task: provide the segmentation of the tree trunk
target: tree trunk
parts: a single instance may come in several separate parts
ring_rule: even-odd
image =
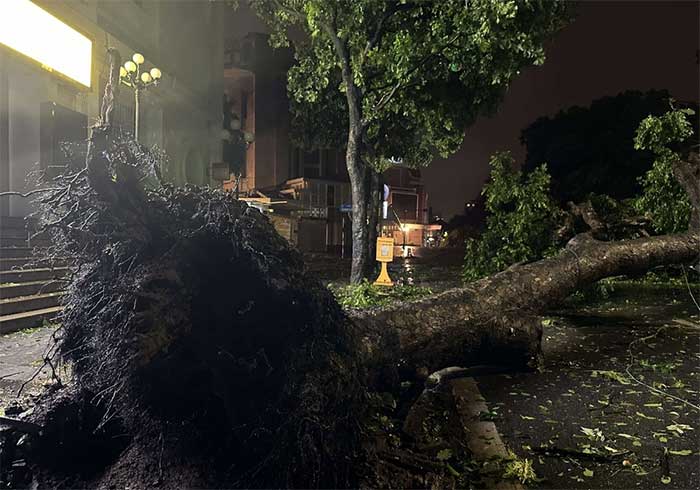
[[[673,175],[685,191],[691,204],[691,214],[689,220],[689,231],[700,231],[700,155],[696,152],[691,152],[686,160],[681,160],[673,164]]]
[[[623,241],[603,242],[594,240],[587,235],[578,235],[557,256],[522,265],[515,265],[500,273],[420,301],[370,311],[358,312],[353,315],[354,322],[363,331],[369,364],[385,371],[387,366],[432,372],[448,366],[465,366],[502,360],[516,367],[534,367],[541,355],[541,326],[537,316],[547,307],[557,303],[578,289],[606,277],[639,273],[660,265],[689,262],[697,259],[700,252],[700,235],[696,234],[670,235]]]
[[[381,174],[372,168],[368,166],[368,186],[369,190],[368,211],[368,260],[366,277],[371,280],[375,272],[376,246],[376,242],[378,235],[379,219],[381,203],[381,194],[380,190],[381,184]]]
[[[362,162],[361,157],[363,125],[362,120],[362,99],[361,92],[355,84],[346,40],[341,39],[336,33],[330,33],[337,54],[341,61],[341,71],[343,81],[346,87],[345,92],[348,109],[348,134],[346,150],[346,164],[350,180],[352,197],[352,260],[350,282],[359,284],[366,275],[368,266],[368,234],[367,211],[368,190],[366,181],[367,173],[367,166]]]
[[[361,161],[359,153],[360,137],[353,129],[353,124],[349,132],[346,159],[352,194],[352,258],[350,282],[359,284],[366,275],[369,261],[368,245],[367,201],[369,197],[366,183],[367,169]]]

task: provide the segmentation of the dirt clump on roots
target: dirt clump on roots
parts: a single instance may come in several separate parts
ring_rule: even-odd
[[[30,437],[36,478],[52,474],[39,484],[59,485],[57,473],[67,474],[62,486],[87,485],[246,487],[356,487],[362,410],[365,393],[352,325],[328,290],[306,272],[300,254],[278,235],[261,212],[223,192],[202,188],[143,184],[151,174],[153,155],[131,141],[114,141],[99,155],[110,178],[96,186],[89,167],[57,177],[53,191],[42,197],[45,225],[53,234],[54,254],[71,257],[75,271],[65,303],[57,360],[72,364],[72,386],[43,395],[41,411],[28,418],[48,430]],[[51,465],[46,460],[66,449],[73,459],[86,456],[83,467]]]

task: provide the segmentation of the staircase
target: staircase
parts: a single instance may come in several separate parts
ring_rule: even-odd
[[[63,282],[59,280],[66,276],[69,269],[64,262],[49,262],[37,257],[36,251],[48,243],[46,238],[30,238],[32,233],[31,223],[19,218],[2,216],[0,220],[0,334],[41,326],[46,321],[52,321],[62,309],[61,304]]]

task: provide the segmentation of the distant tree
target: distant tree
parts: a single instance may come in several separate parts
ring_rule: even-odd
[[[644,119],[638,127],[634,141],[634,148],[638,150],[646,150],[653,153],[654,159],[652,167],[640,180],[644,192],[634,201],[637,210],[649,216],[656,231],[662,233],[679,233],[687,230],[691,214],[691,204],[688,195],[678,182],[676,166],[693,147],[688,142],[694,132],[691,121],[695,113],[692,109],[673,109],[659,117],[651,116]]]
[[[564,3],[544,0],[519,1],[467,0],[420,1],[400,0],[251,0],[251,5],[271,24],[273,45],[282,46],[294,43],[296,64],[288,71],[288,89],[291,97],[316,127],[347,132],[343,138],[353,198],[353,256],[351,280],[358,283],[368,271],[368,205],[377,165],[395,157],[410,165],[426,165],[437,153],[445,156],[459,149],[467,128],[479,114],[494,109],[510,82],[523,67],[544,62],[543,42],[565,24],[569,10]],[[345,123],[340,125],[334,115],[342,107]]]
[[[576,106],[560,112],[554,117],[544,117],[537,120],[522,132],[521,141],[526,145],[527,153],[524,170],[529,171],[546,161],[552,178],[552,190],[555,197],[562,202],[570,201],[581,202],[591,193],[606,194],[619,200],[635,196],[642,190],[638,179],[652,167],[654,156],[651,151],[636,151],[633,145],[634,134],[641,121],[648,116],[661,116],[668,108],[669,93],[664,90],[653,90],[647,92],[627,91],[613,97],[604,97],[595,101],[587,108]]]

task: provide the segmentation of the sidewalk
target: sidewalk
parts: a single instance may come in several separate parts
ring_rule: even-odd
[[[51,335],[55,327],[48,326],[34,329],[26,330],[0,336],[0,414],[4,410],[5,406],[13,400],[23,383],[31,377],[42,364],[43,355],[51,343]],[[49,369],[45,369],[24,389],[27,394],[34,392],[50,377]]]

